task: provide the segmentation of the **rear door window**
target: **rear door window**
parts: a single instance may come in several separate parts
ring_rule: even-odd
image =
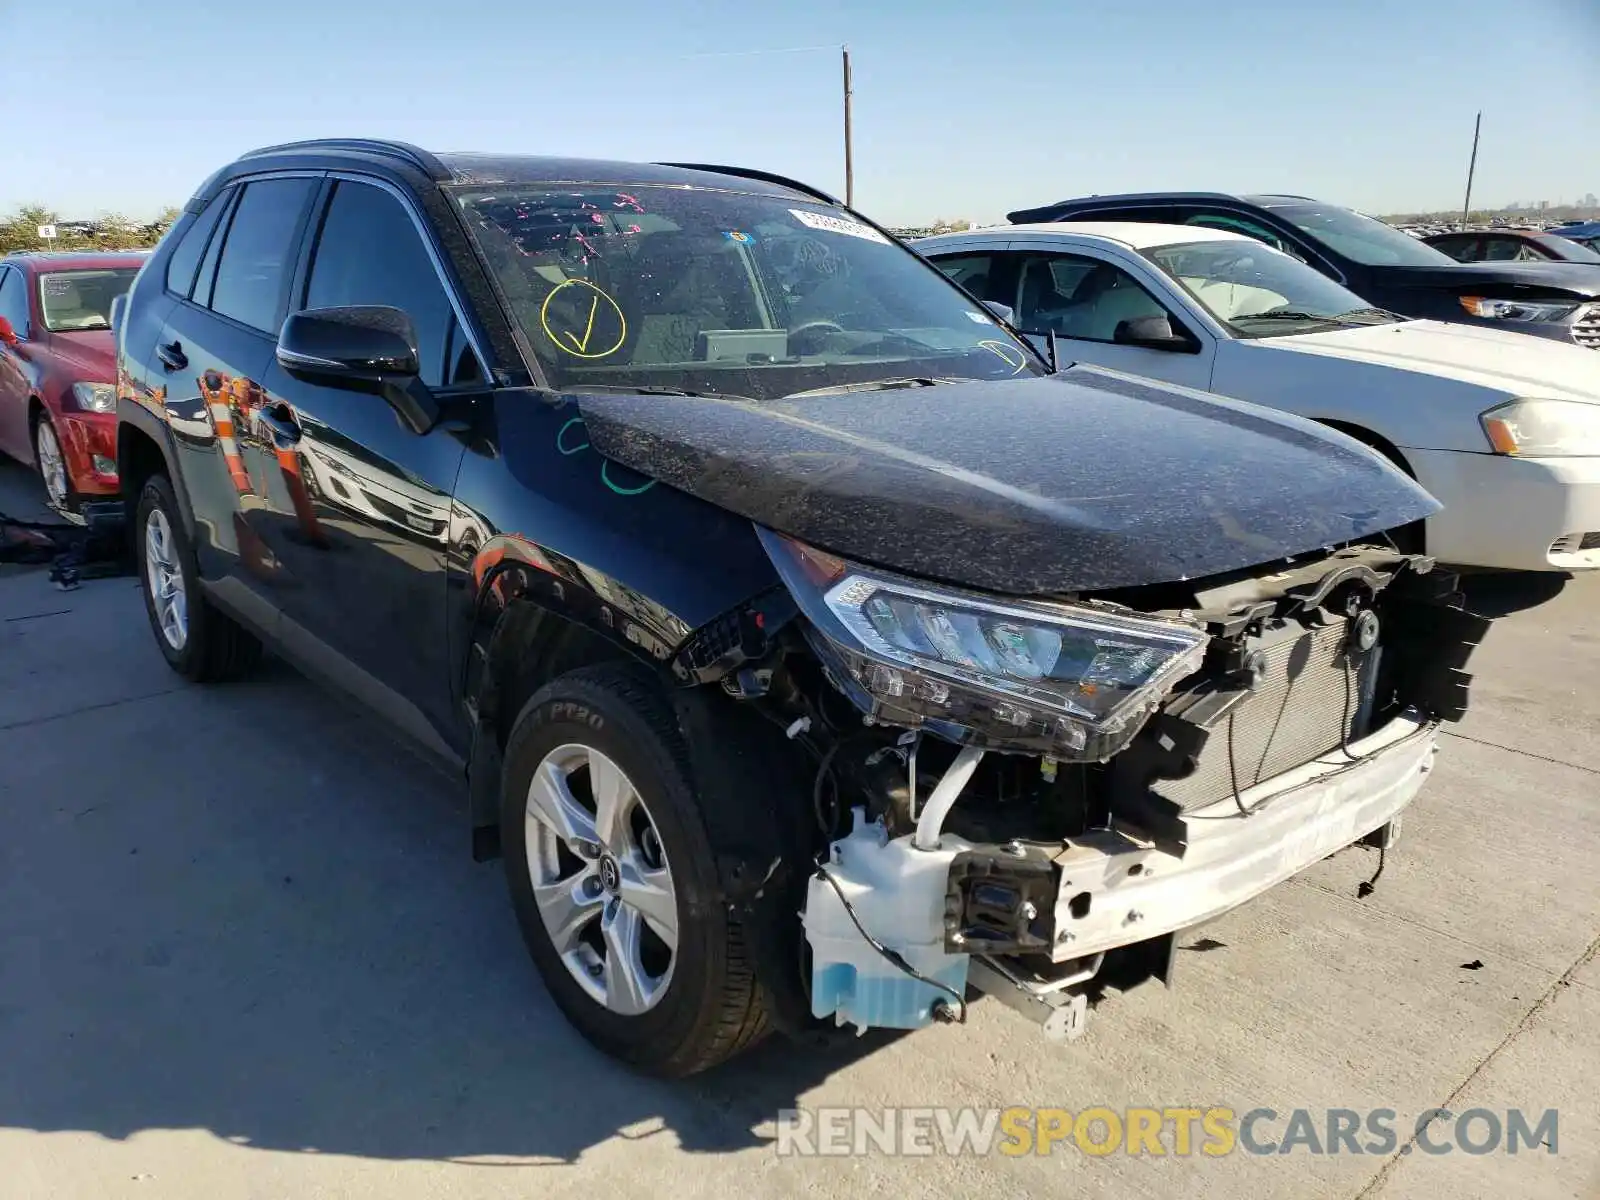
[[[275,334],[283,311],[288,283],[293,272],[302,221],[319,180],[304,176],[253,181],[246,185],[233,214],[218,262],[210,306],[214,311],[265,333]]]
[[[948,277],[968,291],[983,299],[992,299],[991,290],[994,254],[990,252],[975,253],[959,253],[934,259],[935,266]]]

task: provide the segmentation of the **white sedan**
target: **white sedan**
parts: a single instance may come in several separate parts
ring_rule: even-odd
[[[1241,234],[1191,226],[1096,222],[1020,225],[920,239],[912,245],[978,298],[1011,310],[1011,320],[1040,347],[1053,331],[1063,361],[1088,363],[1284,409],[1338,428],[1391,458],[1445,505],[1424,529],[1425,551],[1447,563],[1497,568],[1568,571],[1600,568],[1600,353],[1516,333],[1402,317],[1378,309],[1294,258]]]

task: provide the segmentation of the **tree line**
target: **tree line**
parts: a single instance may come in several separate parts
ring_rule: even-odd
[[[178,208],[169,206],[152,222],[136,222],[117,214],[107,214],[89,221],[63,222],[56,211],[42,205],[24,205],[0,222],[0,254],[21,250],[60,250],[65,251],[141,249],[155,246],[181,212]],[[57,237],[48,241],[38,236],[38,228],[48,225],[56,225]]]

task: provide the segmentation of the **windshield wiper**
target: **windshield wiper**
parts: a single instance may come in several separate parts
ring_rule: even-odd
[[[704,390],[687,389],[669,385],[631,385],[587,384],[574,386],[573,391],[602,392],[635,395],[651,395],[751,401],[755,398],[746,395]]]
[[[1275,311],[1235,315],[1229,319],[1233,322],[1252,320],[1287,320],[1332,323],[1343,323],[1343,318],[1339,316],[1316,314],[1295,310],[1277,310]]]
[[[802,398],[862,391],[871,391],[933,386],[962,381],[954,379],[926,376],[911,376],[837,385],[805,390],[784,395],[784,399]]]
[[[1408,319],[1404,315],[1376,307],[1368,306],[1355,309],[1339,314],[1337,319],[1342,320],[1365,318],[1376,318],[1388,321],[1403,321]]]

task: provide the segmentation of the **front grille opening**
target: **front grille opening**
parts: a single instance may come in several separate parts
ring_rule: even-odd
[[[1572,328],[1573,339],[1580,345],[1600,350],[1600,305],[1592,305],[1579,315]]]
[[[1192,774],[1184,779],[1155,781],[1151,789],[1188,812],[1232,796],[1235,780],[1241,792],[1353,741],[1366,732],[1375,685],[1379,651],[1346,657],[1347,622],[1340,622],[1308,630],[1297,625],[1252,639],[1252,648],[1263,651],[1267,663],[1259,690],[1232,710],[1231,756],[1229,718],[1224,718],[1211,731]]]
[[[1593,549],[1600,549],[1600,530],[1583,534],[1577,548],[1580,552]]]

